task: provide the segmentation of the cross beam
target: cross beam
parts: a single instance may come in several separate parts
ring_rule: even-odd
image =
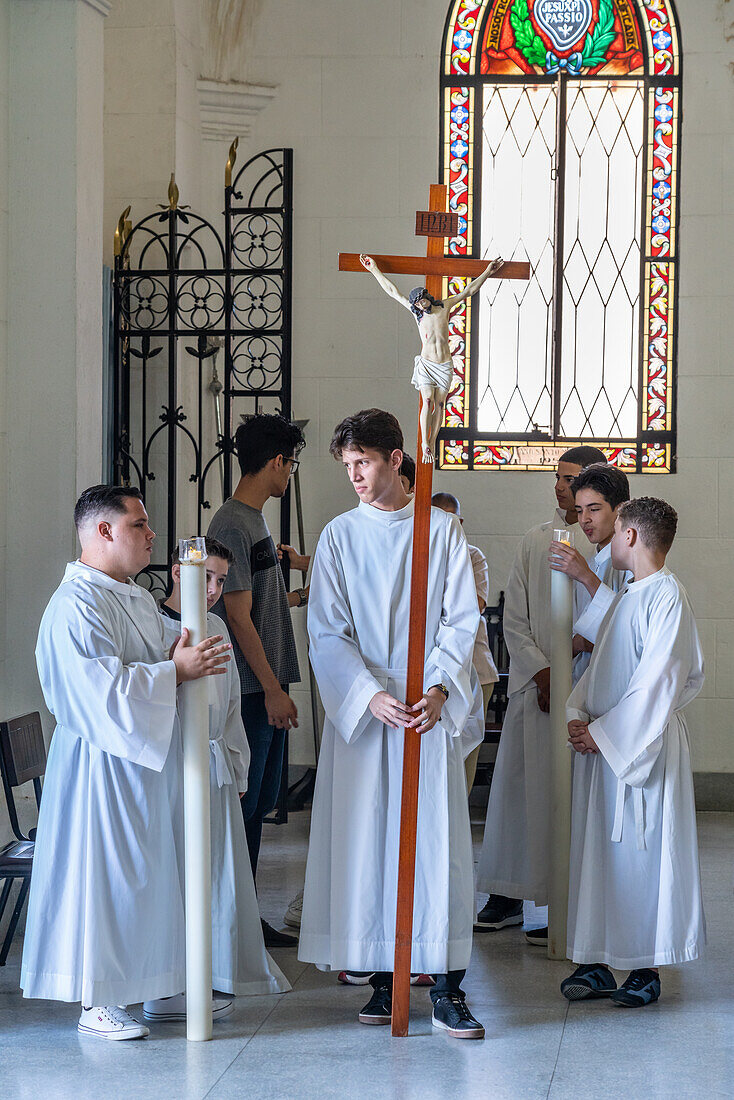
[[[414,729],[405,729],[396,920],[392,1015],[392,1036],[408,1035],[410,999],[410,983],[421,735]],[[422,441],[419,421],[416,455],[416,483],[415,487],[406,701],[410,705],[415,705],[423,695],[430,523],[433,463],[422,461]],[[443,214],[446,210],[447,188],[443,185],[431,185],[428,218],[418,215],[416,235],[427,235],[426,257],[373,255],[380,269],[387,274],[410,274],[425,277],[426,289],[433,298],[441,299],[444,277],[476,277],[484,271],[490,261],[471,259],[461,256],[444,256],[445,243],[440,231],[443,223],[450,236],[453,219],[430,218],[431,214]],[[491,278],[528,280],[530,276],[530,263],[510,262],[505,264]],[[339,257],[339,270],[366,273],[357,253],[341,253]],[[425,224],[430,223],[430,235],[424,234]]]
[[[443,257],[443,241],[439,238],[429,238],[429,240],[438,239],[441,246],[440,257],[424,258],[420,257],[371,254],[384,274],[402,274],[447,277],[476,277],[482,273],[489,264],[489,260],[480,260],[457,256]],[[527,281],[530,277],[530,263],[521,261],[508,261],[489,278],[494,279],[515,279]],[[364,272],[357,253],[339,253],[339,271]],[[440,283],[436,294],[426,287],[436,298],[441,298],[441,288]]]

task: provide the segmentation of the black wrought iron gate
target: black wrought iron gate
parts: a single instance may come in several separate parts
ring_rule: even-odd
[[[209,222],[180,203],[178,188],[172,176],[166,206],[132,226],[124,211],[116,230],[113,287],[114,364],[113,465],[115,481],[140,487],[157,534],[153,559],[140,578],[157,596],[168,592],[170,555],[179,533],[203,531],[209,523],[205,513],[231,494],[233,483],[233,437],[242,414],[279,410],[291,416],[292,149],[269,150],[251,157],[232,178],[237,142],[231,147],[225,173],[223,235]],[[281,502],[280,539],[290,542],[290,501],[288,493]],[[221,352],[223,377],[217,372]]]

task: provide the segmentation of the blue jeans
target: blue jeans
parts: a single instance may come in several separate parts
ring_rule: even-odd
[[[284,752],[285,731],[270,726],[264,700],[264,692],[241,694],[241,714],[251,754],[248,776],[248,789],[241,803],[249,854],[254,878],[256,873],[261,839],[263,819],[275,808],[280,787]]]

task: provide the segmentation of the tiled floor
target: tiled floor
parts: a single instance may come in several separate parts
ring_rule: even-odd
[[[411,1037],[392,1040],[387,1028],[360,1027],[355,1017],[365,998],[364,990],[337,986],[335,979],[297,961],[294,950],[277,952],[277,959],[295,987],[289,995],[240,999],[232,1016],[216,1025],[213,1043],[187,1044],[182,1025],[156,1025],[145,1042],[107,1043],[81,1037],[76,1030],[77,1006],[24,1001],[17,990],[20,940],[0,978],[0,1096],[5,1100],[192,1100],[236,1098],[322,1100],[329,1098],[468,1098],[480,1100],[643,1098],[732,1098],[734,1094],[734,1042],[732,860],[734,852],[734,815],[708,814],[698,818],[710,943],[705,960],[663,972],[663,1000],[642,1012],[614,1008],[607,1002],[568,1005],[557,990],[569,967],[548,961],[540,950],[527,946],[518,928],[478,937],[466,986],[472,1008],[488,1029],[485,1042],[460,1043],[432,1030],[427,990],[413,990]],[[306,846],[307,814],[295,814],[286,828],[267,827],[260,888],[263,913],[277,923],[290,899],[300,888]]]

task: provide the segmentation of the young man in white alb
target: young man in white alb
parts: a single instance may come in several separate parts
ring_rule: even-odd
[[[217,636],[190,647],[187,632],[171,652],[155,601],[146,590],[129,579],[149,565],[154,536],[138,489],[99,485],[85,490],[76,503],[74,517],[82,551],[79,559],[69,565],[42,618],[35,655],[45,702],[57,721],[49,752],[36,839],[20,983],[26,997],[82,1003],[78,1031],[103,1039],[122,1040],[146,1037],[149,1029],[132,1017],[123,1006],[176,994],[185,986],[184,918],[173,801],[178,782],[180,740],[176,712],[176,684],[204,676],[225,675],[230,646]]]
[[[557,507],[552,518],[529,531],[522,539],[514,560],[505,595],[503,631],[510,658],[507,708],[491,787],[483,844],[478,867],[477,886],[490,895],[475,924],[477,931],[488,931],[523,923],[523,898],[542,908],[547,905],[547,882],[550,860],[549,842],[550,828],[550,569],[547,559],[554,528],[573,528],[576,545],[583,557],[592,558],[594,549],[579,526],[571,484],[584,467],[606,459],[598,448],[581,446],[565,452],[558,461],[555,490]],[[530,943],[547,943],[547,926],[525,932]]]
[[[403,439],[398,421],[390,413],[372,408],[345,419],[335,430],[330,451],[342,462],[359,498],[358,506],[329,523],[320,538],[314,559],[308,621],[311,659],[326,714],[314,796],[298,958],[328,970],[368,971],[374,994],[358,1016],[363,1024],[387,1024],[391,1020],[404,729],[412,726],[422,734],[412,953],[412,969],[434,975],[432,1024],[459,1039],[483,1039],[485,1030],[469,1011],[461,985],[472,948],[473,863],[463,756],[481,740],[481,695],[471,662],[479,615],[468,548],[460,526],[438,509],[431,510],[429,567],[423,697],[412,707],[405,702],[414,506],[399,481]]]
[[[617,594],[602,623],[589,667],[570,696],[567,704],[569,742],[587,768],[574,768],[567,953],[580,967],[560,985],[568,1000],[607,996],[619,1005],[642,1007],[660,998],[659,966],[697,959],[706,938],[699,870],[694,795],[688,736],[683,710],[699,692],[704,681],[702,653],[692,610],[683,586],[664,564],[678,525],[676,513],[665,501],[641,497],[620,507],[611,548],[613,567],[631,572],[633,579]],[[631,971],[619,989],[610,968]]]

